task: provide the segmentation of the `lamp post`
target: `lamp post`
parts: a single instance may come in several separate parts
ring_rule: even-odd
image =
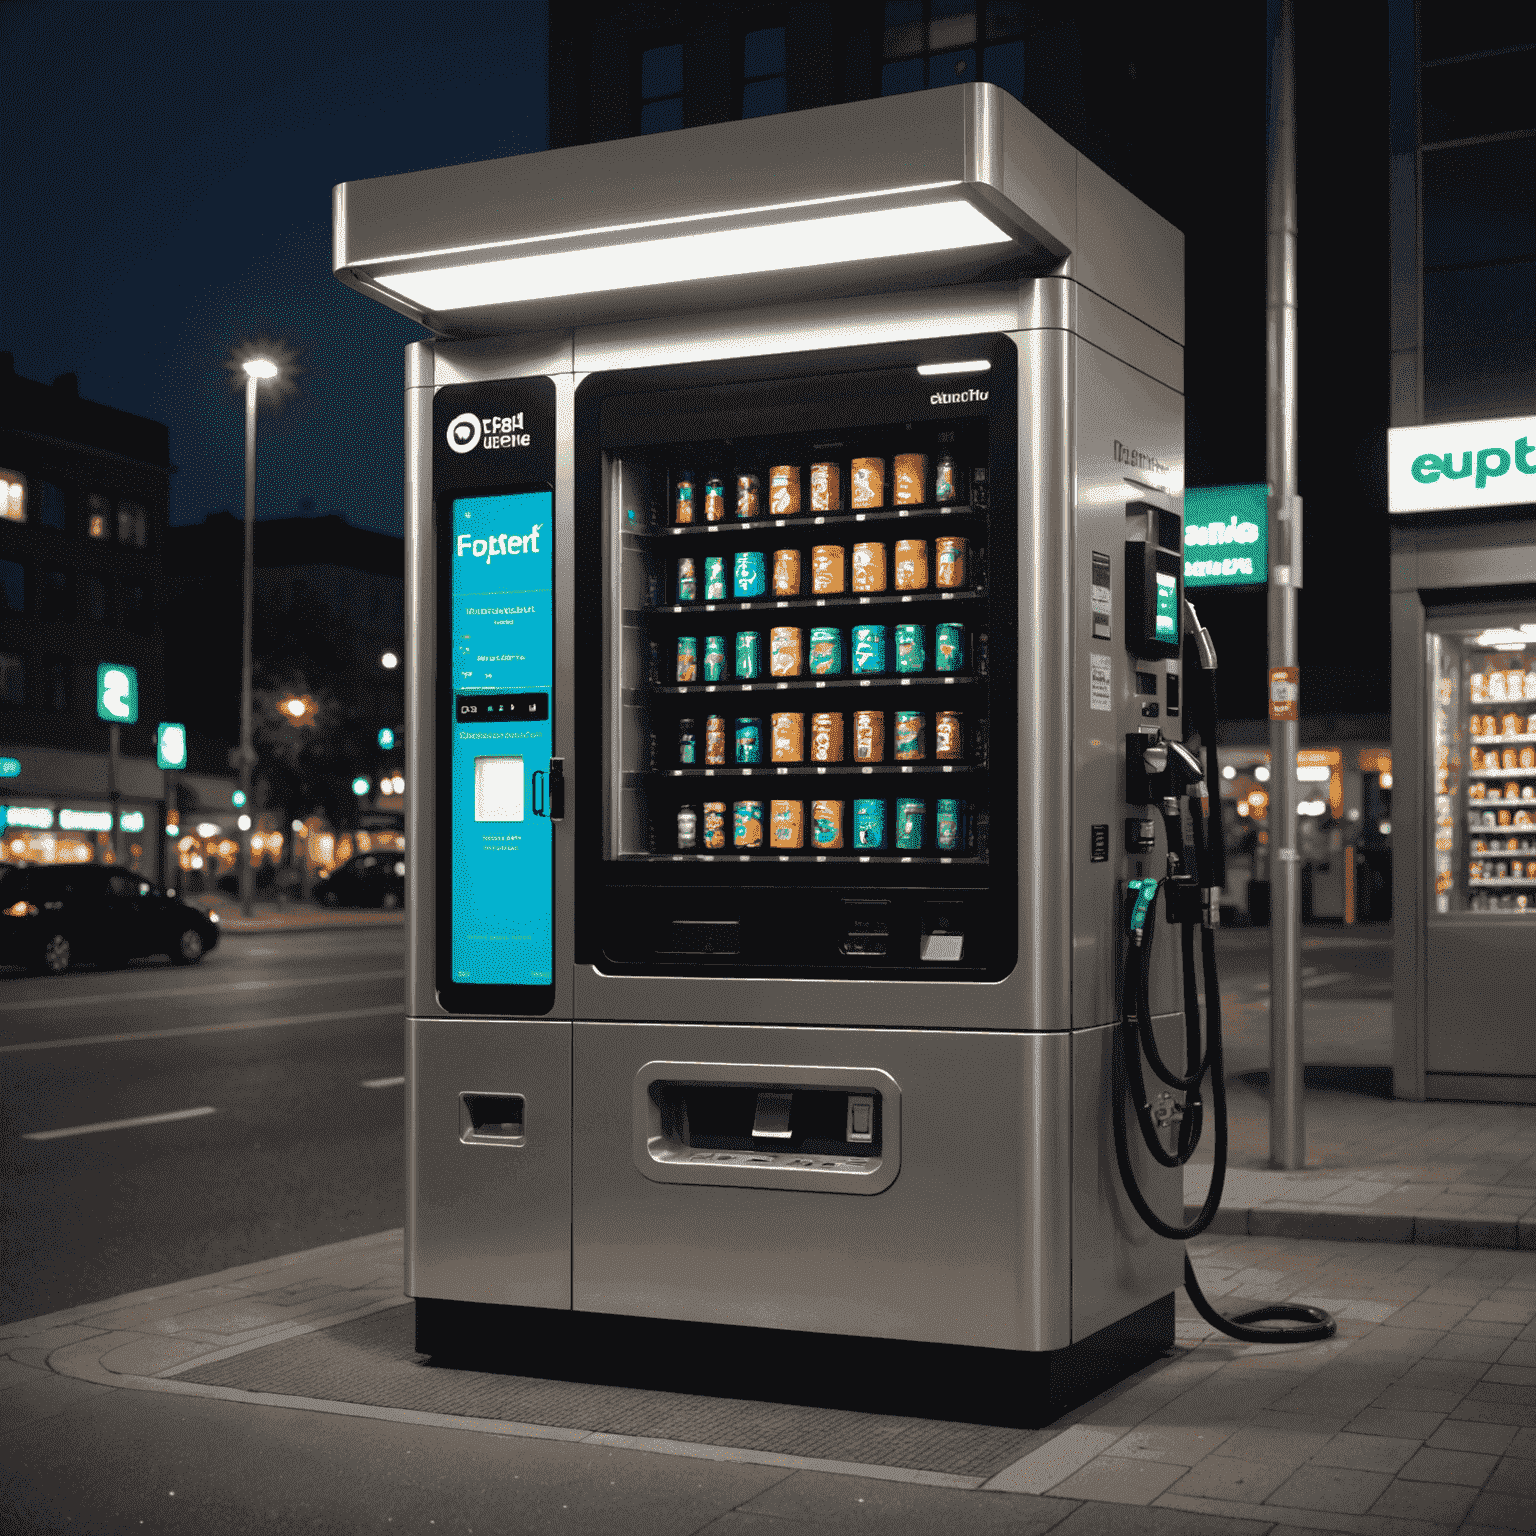
[[[252,713],[255,482],[256,420],[259,381],[277,377],[278,367],[268,359],[258,357],[245,360],[245,502],[240,740],[238,751],[239,781],[244,803],[249,803],[254,758]],[[253,915],[254,873],[251,866],[250,819],[241,831],[239,842],[239,889],[242,914]]]

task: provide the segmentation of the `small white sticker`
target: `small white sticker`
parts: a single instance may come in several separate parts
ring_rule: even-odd
[[[1111,656],[1104,654],[1090,653],[1090,708],[1095,711],[1110,712],[1112,708],[1111,687]]]

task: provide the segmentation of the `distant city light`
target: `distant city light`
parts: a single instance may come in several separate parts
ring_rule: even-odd
[[[251,820],[250,816],[246,814],[241,814],[237,820],[237,826],[240,831],[245,832],[250,830],[251,826]]]
[[[196,828],[197,834],[204,838],[210,838],[218,834],[221,830],[218,825],[210,822],[198,823]]]
[[[385,651],[380,658],[380,663],[383,668],[387,670],[392,670],[399,666],[399,657],[392,651]]]
[[[244,806],[247,801],[247,795],[243,790],[237,789],[231,793],[231,802],[232,806],[238,809]]]
[[[365,797],[370,791],[371,785],[369,779],[363,776],[357,776],[352,782],[352,792],[359,797]]]
[[[306,831],[305,822],[296,819],[291,822],[291,829],[297,834],[302,834]]]
[[[1257,781],[1261,783],[1268,782],[1270,775],[1270,771],[1268,767],[1264,765],[1259,765],[1254,770],[1254,776]]]

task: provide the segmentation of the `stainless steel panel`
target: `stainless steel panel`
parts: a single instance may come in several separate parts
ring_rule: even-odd
[[[1184,234],[1156,214],[1091,162],[1079,156],[1077,183],[1078,237],[1073,249],[1073,275],[1083,286],[1132,314],[1182,347],[1185,341]]]
[[[1053,275],[1025,280],[1020,285],[1019,330],[1058,329],[1070,330],[1095,346],[1177,391],[1183,391],[1183,347],[1068,276]]]
[[[1074,1026],[1081,1029],[1108,1023],[1120,1016],[1125,926],[1124,883],[1135,875],[1164,873],[1166,848],[1160,821],[1157,853],[1134,861],[1125,852],[1126,817],[1155,813],[1125,803],[1125,737],[1144,726],[1161,728],[1177,740],[1183,737],[1183,717],[1147,719],[1140,714],[1144,704],[1165,702],[1167,663],[1141,660],[1128,654],[1124,554],[1128,535],[1144,537],[1144,527],[1128,528],[1127,503],[1151,499],[1166,507],[1180,508],[1184,472],[1183,399],[1176,392],[1080,340],[1076,344],[1077,413],[1074,446],[1076,471],[1071,633],[1073,744],[1071,863],[1073,916],[1072,1001]],[[1178,1009],[1182,995],[1177,938],[1161,929],[1153,954],[1152,1006],[1155,1014]],[[1091,597],[1094,552],[1109,556],[1111,599],[1108,639],[1095,639]],[[1109,659],[1109,709],[1096,708],[1089,680],[1094,657]],[[1165,474],[1127,467],[1116,445],[1148,455],[1168,467]],[[1092,826],[1108,823],[1109,859],[1098,864],[1090,860]],[[1135,691],[1138,670],[1157,677],[1158,694],[1150,700]],[[1155,483],[1170,494],[1148,492]]]
[[[1424,939],[1427,911],[1424,875],[1429,863],[1429,804],[1425,796],[1428,781],[1425,647],[1426,639],[1424,606],[1417,591],[1394,591],[1391,598],[1393,801],[1393,1090],[1396,1097],[1417,1100],[1424,1098]]]
[[[1138,1217],[1122,1187],[1112,1135],[1111,1108],[1113,1027],[1075,1031],[1072,1037],[1073,1117],[1072,1194],[1072,1335],[1077,1340],[1174,1291],[1182,1284],[1183,1245],[1155,1235]],[[1183,1223],[1183,1170],[1164,1168],[1151,1157],[1133,1121],[1128,1126],[1131,1162],[1140,1186],[1155,1212],[1169,1223]],[[1153,1024],[1166,1060],[1183,1062],[1183,1020],[1181,1014],[1157,1017]]]
[[[1462,914],[1450,919],[1430,918],[1425,939],[1425,968],[1427,979],[1425,1063],[1428,1072],[1536,1077],[1536,945],[1532,944],[1530,915],[1523,913]]]
[[[1431,1073],[1426,1075],[1426,1089],[1423,1097],[1430,1100],[1452,1100],[1493,1103],[1536,1104],[1536,1076],[1498,1076],[1450,1073],[1446,1074]]]
[[[1426,590],[1536,582],[1536,519],[1513,522],[1415,530],[1419,588]]]
[[[568,330],[536,334],[438,342],[435,346],[435,370],[430,382],[439,387],[451,384],[482,382],[541,374],[554,375],[572,372],[572,339]]]
[[[407,1293],[419,1297],[557,1308],[570,1308],[571,1076],[571,1025],[567,1021],[407,1020],[406,1072],[411,1125],[406,1231]],[[527,1101],[522,1142],[495,1145],[461,1140],[460,1095],[465,1092],[519,1094]]]
[[[580,1310],[1034,1350],[1059,1348],[1071,1341],[1071,1049],[1066,1035],[577,1023],[573,1057],[573,1304]],[[901,1177],[870,1199],[819,1192],[661,1184],[644,1177],[634,1163],[634,1079],[648,1062],[668,1060],[792,1066],[872,1068],[890,1074],[902,1092]]]

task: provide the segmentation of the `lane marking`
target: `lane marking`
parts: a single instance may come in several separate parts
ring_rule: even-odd
[[[405,1082],[404,1075],[362,1081],[361,1086],[368,1089],[382,1089],[402,1086]]]
[[[84,1135],[184,1120],[210,1115],[216,1112],[214,1107],[205,1106],[196,1108],[84,1125],[23,1134],[21,1139],[43,1141],[70,1136]]]
[[[239,991],[252,991],[303,986],[348,984],[361,981],[402,979],[406,972],[402,969],[347,975],[228,982],[198,987],[148,989],[140,991],[125,990],[119,993],[36,999],[10,1003],[0,1002],[0,1014],[50,1008],[105,1004],[119,1007],[140,1000],[193,997]]]
[[[5,1044],[0,1045],[0,1054],[6,1054],[94,1045],[123,1043],[235,1032],[247,1030],[343,1020],[390,1014],[404,1015],[403,1003],[365,1008],[156,1030],[138,1031]]]

